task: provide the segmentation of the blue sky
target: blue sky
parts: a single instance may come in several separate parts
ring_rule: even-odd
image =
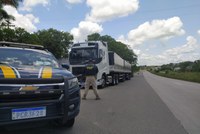
[[[16,17],[16,21],[12,22],[17,26],[25,28],[27,31],[32,32],[43,29],[54,28],[60,30],[69,32],[74,35],[76,41],[82,41],[90,34],[97,32],[103,35],[107,34],[122,42],[126,43],[138,56],[138,61],[139,65],[159,65],[173,62],[173,63],[185,61],[189,60],[192,61],[200,59],[200,47],[199,43],[200,33],[200,0],[155,0],[151,1],[143,0],[25,0],[20,5],[20,7],[16,10],[10,7],[4,7],[8,12]]]

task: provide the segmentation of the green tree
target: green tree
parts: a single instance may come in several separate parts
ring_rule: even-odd
[[[200,72],[200,60],[196,60],[196,62],[195,60],[192,66],[192,71],[195,72]]]
[[[40,44],[40,42],[38,36],[36,34],[32,34],[26,31],[25,29],[21,28],[9,29],[11,28],[3,28],[1,29],[0,30],[0,40],[3,41],[17,42],[22,43],[36,44]]]
[[[160,70],[163,71],[170,71],[168,70],[172,71],[174,69],[175,65],[172,63],[168,64],[166,64],[161,66]]]
[[[105,36],[101,36],[100,39],[101,41],[105,41],[109,43],[114,42],[116,42],[116,40],[110,36],[108,35],[103,35]]]
[[[137,55],[132,51],[134,50],[129,49],[126,44],[125,44],[121,42],[116,41],[115,39],[108,35],[101,36],[100,34],[96,33],[89,35],[88,38],[89,41],[93,41],[91,40],[98,41],[96,40],[104,41],[108,43],[108,49],[109,51],[113,51],[119,55],[119,56],[128,61],[132,64],[136,65],[137,63]]]
[[[40,44],[44,46],[46,48],[52,53],[54,54],[56,58],[61,58],[68,57],[68,51],[69,45],[73,39],[73,37],[70,33],[66,32],[59,31],[51,28],[52,29],[45,30],[41,30],[35,33],[38,37],[40,41]]]
[[[23,43],[36,44],[40,44],[40,41],[37,35],[33,33],[32,34],[26,31],[25,29],[21,28],[16,28],[15,30],[15,34],[16,42]]]
[[[3,6],[8,5],[12,6],[16,8],[18,7],[19,3],[20,2],[23,0],[0,0],[0,23],[1,27],[4,26],[8,26],[8,28],[10,24],[10,20],[14,20],[15,18],[11,15],[8,14],[3,8]]]
[[[35,44],[42,45],[48,50],[55,55],[56,58],[63,58],[68,56],[68,51],[69,45],[73,39],[73,36],[71,35],[67,32],[62,32],[54,29],[42,30],[35,33],[30,33],[25,30],[26,29],[20,28],[13,29],[7,28],[1,28],[0,31],[0,40],[3,41],[17,42],[22,43]]]
[[[88,35],[88,41],[98,41],[100,39],[101,35],[98,33],[93,33],[95,34]]]
[[[0,29],[0,36],[1,34],[0,39],[2,41],[16,41],[15,30],[14,29],[6,28],[2,28],[4,29]]]
[[[179,63],[180,71],[184,72],[187,71],[188,71],[188,69],[190,66],[192,71],[192,66],[193,62],[189,61],[185,61],[187,62],[183,62]]]

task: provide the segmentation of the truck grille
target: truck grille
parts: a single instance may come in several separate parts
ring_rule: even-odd
[[[72,68],[72,72],[75,76],[76,75],[84,74],[84,69],[86,68],[82,67],[74,67]]]
[[[83,67],[73,67],[72,69],[72,73],[77,76],[79,82],[85,82],[84,72],[85,68]]]

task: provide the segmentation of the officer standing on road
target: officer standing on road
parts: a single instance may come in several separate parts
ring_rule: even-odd
[[[90,59],[89,62],[85,67],[85,75],[86,79],[85,84],[85,92],[82,99],[86,99],[86,97],[88,93],[90,86],[91,84],[92,86],[92,90],[93,88],[94,93],[96,96],[96,100],[99,100],[100,98],[98,94],[96,80],[96,76],[98,72],[98,68],[97,67],[94,63],[92,59]]]

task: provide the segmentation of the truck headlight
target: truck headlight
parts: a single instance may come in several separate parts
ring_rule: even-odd
[[[68,80],[69,89],[71,89],[75,87],[78,87],[79,86],[78,81],[78,79],[77,78],[73,78]]]

